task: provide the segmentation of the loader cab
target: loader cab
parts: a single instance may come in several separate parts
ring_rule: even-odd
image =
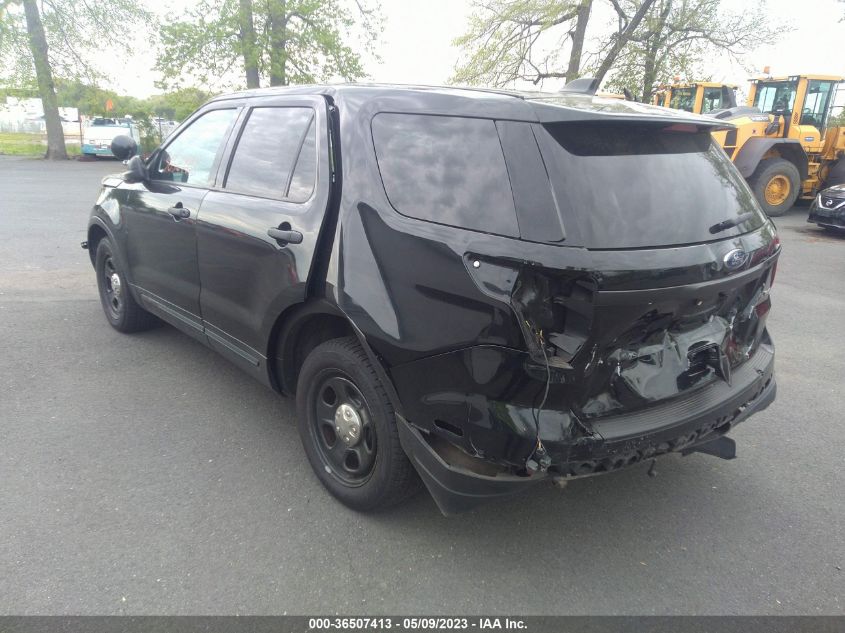
[[[784,124],[780,128],[778,135],[787,138],[795,138],[803,144],[815,145],[820,144],[827,126],[831,103],[837,85],[842,78],[829,76],[793,76],[785,78],[768,78],[752,80],[747,105],[755,107],[764,113],[783,117]],[[814,128],[816,133],[811,132],[808,128]]]
[[[735,94],[736,86],[732,85],[709,82],[697,82],[692,84],[675,84],[655,94],[654,104],[698,114],[708,114],[714,111],[734,107],[736,103]]]

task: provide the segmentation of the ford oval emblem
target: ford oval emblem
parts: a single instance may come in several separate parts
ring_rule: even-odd
[[[737,270],[745,264],[749,257],[748,253],[741,249],[733,249],[724,256],[723,261],[726,269],[731,270]]]

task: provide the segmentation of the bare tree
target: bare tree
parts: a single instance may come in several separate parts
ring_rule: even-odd
[[[670,82],[673,76],[678,75],[702,79],[703,70],[701,62],[720,54],[726,55],[741,64],[745,55],[759,45],[776,41],[785,31],[781,24],[774,28],[769,22],[764,4],[735,13],[726,9],[722,0],[658,0],[617,61],[609,85],[614,89],[621,90],[625,88],[636,94],[644,101],[649,101],[657,85]]]
[[[636,0],[628,4],[632,5],[628,9],[624,8],[618,0],[610,0],[617,14],[618,29],[611,37],[609,43],[602,55],[602,59],[593,75],[600,83],[609,71],[628,42],[632,39],[641,23],[653,5],[655,0]]]
[[[553,0],[477,0],[474,4],[475,13],[465,34],[455,40],[455,44],[464,50],[466,60],[458,65],[452,81],[456,83],[483,84],[503,86],[517,80],[529,81],[536,84],[550,78],[559,78],[570,81],[582,74],[585,37],[595,0],[572,0],[561,2]],[[625,7],[617,0],[609,0],[617,18],[617,29],[608,39],[594,70],[595,76],[601,80],[611,67],[656,0],[636,0]],[[561,52],[568,46],[569,50],[568,61],[564,69],[560,61]],[[551,40],[557,42],[552,48],[542,44]]]

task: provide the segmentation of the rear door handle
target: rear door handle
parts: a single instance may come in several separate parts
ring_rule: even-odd
[[[269,236],[280,242],[295,244],[300,244],[303,240],[303,236],[301,232],[294,230],[285,230],[277,228],[271,228],[267,230],[268,237]]]
[[[182,219],[186,219],[190,217],[190,209],[184,208],[181,202],[177,202],[176,204],[168,209],[168,213],[178,220]]]

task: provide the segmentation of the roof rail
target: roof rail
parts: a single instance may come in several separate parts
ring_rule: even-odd
[[[600,83],[597,79],[590,77],[584,77],[575,79],[567,83],[559,92],[588,94],[593,95],[597,92]]]

